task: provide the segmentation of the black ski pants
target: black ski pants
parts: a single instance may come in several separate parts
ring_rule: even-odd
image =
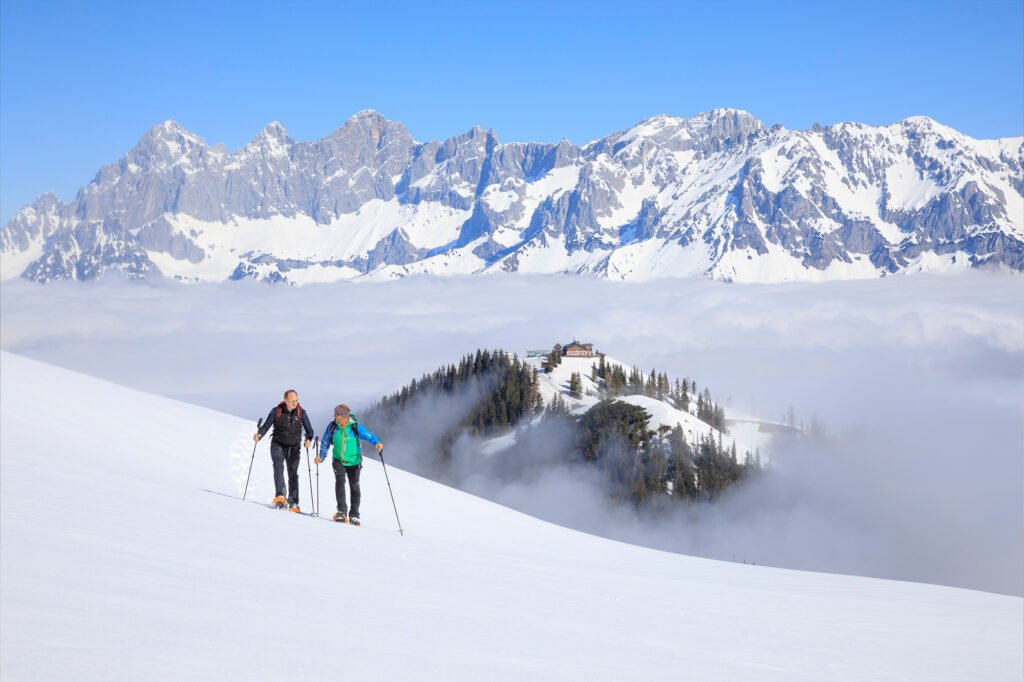
[[[360,518],[359,510],[361,498],[360,484],[359,484],[361,465],[344,466],[338,459],[332,459],[332,463],[335,477],[335,491],[338,511],[344,513],[351,517]],[[351,509],[347,511],[346,504],[345,482],[346,477],[351,491]]]
[[[300,461],[300,445],[286,446],[272,442],[271,448],[276,496],[285,496],[284,465],[287,464],[288,476],[288,492],[287,499],[289,504],[297,505],[299,501],[299,484],[298,469]]]

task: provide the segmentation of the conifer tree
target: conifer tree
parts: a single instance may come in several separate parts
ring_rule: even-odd
[[[582,381],[579,372],[573,372],[570,377],[569,386],[569,395],[574,398],[578,399],[582,397]]]

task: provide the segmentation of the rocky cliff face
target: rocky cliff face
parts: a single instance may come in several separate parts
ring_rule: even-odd
[[[152,128],[121,161],[105,167],[68,205],[48,194],[23,209],[0,230],[3,277],[22,276],[33,280],[90,279],[112,269],[131,277],[206,280],[249,277],[293,283],[360,277],[387,278],[419,273],[576,272],[625,279],[702,274],[721,279],[751,281],[872,277],[906,271],[987,266],[1024,270],[1024,138],[977,141],[922,116],[881,128],[849,123],[803,131],[769,128],[744,111],[717,110],[686,119],[660,115],[580,148],[570,143],[501,143],[494,132],[478,128],[441,142],[416,142],[403,125],[371,111],[360,112],[332,134],[314,142],[294,141],[279,123],[271,123],[247,145],[231,154],[220,145],[212,147],[171,121]]]

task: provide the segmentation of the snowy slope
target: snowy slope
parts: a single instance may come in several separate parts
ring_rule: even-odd
[[[3,353],[0,389],[2,506],[0,677],[6,680],[217,679],[538,679],[867,680],[1019,680],[1022,672],[1022,599],[942,587],[722,563],[633,547],[560,528],[396,470],[388,470],[407,534],[399,537],[379,462],[369,461],[363,473],[365,527],[358,529],[263,508],[271,493],[267,444],[258,446],[248,502],[239,500],[250,458],[252,422],[143,393]],[[325,470],[320,491],[325,511],[330,507],[331,475]],[[308,508],[307,472],[303,471],[303,505]]]

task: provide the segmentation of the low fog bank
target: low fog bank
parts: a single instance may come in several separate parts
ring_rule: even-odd
[[[285,388],[296,387],[319,432],[339,401],[359,408],[478,347],[524,351],[578,338],[624,362],[694,379],[728,406],[777,420],[792,407],[798,420],[824,419],[829,438],[775,443],[773,471],[734,490],[714,505],[637,510],[608,503],[600,476],[563,458],[572,435],[549,433],[515,449],[521,461],[478,467],[478,444],[467,438],[455,450],[461,487],[545,519],[639,544],[736,561],[932,582],[1024,595],[1024,285],[1019,277],[974,273],[954,278],[919,276],[857,282],[744,286],[696,280],[622,284],[582,278],[536,277],[419,278],[380,284],[341,283],[295,289],[249,283],[191,286],[144,286],[113,282],[37,285],[20,281],[3,283],[0,342],[5,350],[252,419],[263,416]],[[408,424],[367,425],[390,433],[389,460],[422,471],[433,455],[416,450],[425,435],[466,409],[456,398],[422,406]]]
[[[576,433],[563,422],[541,422],[516,433],[516,443],[491,455],[486,440],[462,434],[443,460],[431,445],[466,417],[477,395],[434,395],[411,403],[398,419],[381,424],[379,429],[389,446],[389,462],[549,521],[611,538],[661,549],[732,561],[934,583],[1021,595],[1024,591],[1024,463],[1019,446],[1024,440],[1019,411],[1002,405],[980,405],[953,392],[924,396],[897,377],[889,379],[887,392],[878,396],[871,387],[859,413],[861,425],[821,436],[789,436],[775,443],[772,468],[743,481],[711,504],[658,498],[638,509],[628,503],[610,501],[611,483],[598,465],[584,463],[576,455]]]

